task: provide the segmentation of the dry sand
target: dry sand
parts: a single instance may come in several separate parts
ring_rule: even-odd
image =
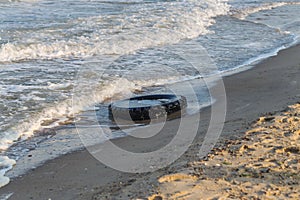
[[[284,113],[277,113],[274,119],[262,119],[251,126],[252,122],[269,112],[275,113],[284,109],[289,105],[294,105],[300,98],[300,46],[296,46],[282,51],[278,55],[262,62],[252,69],[223,78],[226,89],[227,101],[227,114],[222,136],[218,144],[219,148],[206,160],[200,160],[196,153],[198,152],[210,120],[210,108],[202,109],[201,114],[201,121],[196,139],[187,152],[171,165],[163,169],[150,173],[139,174],[123,173],[107,167],[94,158],[86,151],[81,151],[69,154],[50,161],[40,167],[31,171],[24,176],[13,179],[10,184],[0,189],[0,194],[14,193],[10,199],[96,199],[145,199],[156,194],[166,197],[171,197],[175,195],[183,195],[183,199],[196,199],[189,196],[196,194],[213,196],[218,194],[221,198],[230,197],[240,199],[252,195],[264,195],[270,197],[277,195],[287,198],[299,194],[299,154],[299,138],[296,134],[300,124],[290,125],[297,122],[296,116],[290,116]],[[167,127],[162,135],[154,138],[151,142],[129,138],[122,138],[112,141],[117,145],[132,150],[142,152],[163,145],[172,137],[178,123],[177,119],[167,122]],[[193,124],[194,117],[190,116],[189,120]],[[290,111],[299,113],[296,108]],[[228,145],[228,149],[223,149]]]
[[[300,199],[300,103],[291,106],[284,112],[259,118],[257,122],[252,125],[251,130],[247,131],[245,135],[233,141],[229,140],[219,147],[214,149],[213,153],[209,154],[206,159],[192,162],[185,168],[181,168],[184,171],[165,175],[158,178],[159,185],[157,189],[157,193],[148,198],[152,200],[157,199],[238,199],[242,198],[247,199]]]

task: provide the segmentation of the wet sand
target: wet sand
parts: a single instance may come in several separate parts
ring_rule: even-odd
[[[42,166],[32,170],[24,176],[13,179],[8,185],[0,189],[0,194],[14,193],[10,199],[134,199],[138,198],[145,199],[156,193],[164,197],[175,193],[166,189],[167,194],[161,193],[161,187],[167,187],[175,180],[184,180],[182,186],[189,187],[185,190],[179,187],[179,190],[189,191],[197,182],[202,173],[197,174],[190,170],[201,166],[206,161],[199,161],[197,154],[209,124],[211,110],[209,106],[201,111],[201,119],[197,135],[193,143],[185,154],[169,166],[151,173],[143,173],[137,174],[120,172],[104,165],[94,158],[85,150],[72,153],[47,162]],[[259,117],[268,115],[286,109],[288,105],[292,105],[300,101],[300,45],[282,51],[276,56],[263,61],[250,70],[231,75],[223,78],[227,99],[227,115],[223,130],[217,146],[221,147],[229,141],[239,141]],[[116,145],[138,152],[148,151],[165,145],[173,136],[179,120],[172,120],[167,123],[163,134],[159,137],[155,137],[151,144],[146,140],[137,140],[130,138],[120,138],[113,141]],[[218,174],[214,177],[208,173],[207,180],[221,179],[214,184],[223,185],[228,184],[222,178],[225,174]],[[239,164],[231,161],[223,161],[218,167],[223,166],[225,162],[230,166],[229,163],[238,168]],[[198,116],[189,116],[188,121],[192,124]],[[180,174],[179,178],[175,178],[166,176],[168,174]],[[236,184],[242,184],[246,191],[248,186],[238,179]],[[255,142],[259,143],[257,137],[248,146],[254,145]],[[236,192],[237,196],[245,194]],[[221,104],[217,98],[216,104]],[[253,154],[254,160],[258,158]],[[222,195],[224,191],[217,192]],[[295,169],[298,174],[300,169]],[[264,180],[263,176],[258,180]],[[216,84],[215,89],[220,85]]]

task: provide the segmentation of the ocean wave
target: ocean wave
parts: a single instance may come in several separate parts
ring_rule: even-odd
[[[164,78],[160,78],[144,80],[135,80],[128,77],[118,77],[101,82],[97,84],[97,80],[91,80],[89,75],[85,81],[85,74],[81,74],[77,79],[72,87],[73,87],[72,98],[68,98],[55,103],[54,105],[44,105],[45,108],[24,120],[18,122],[18,124],[5,131],[5,134],[0,134],[0,151],[6,150],[16,141],[20,138],[26,139],[32,136],[34,132],[43,128],[52,128],[62,123],[68,119],[73,117],[80,112],[96,104],[102,103],[113,98],[119,98],[130,97],[134,92],[141,91],[145,87],[156,86],[179,81],[183,77],[171,76]],[[54,88],[59,88],[67,86],[65,84],[55,85],[52,84],[48,86],[53,89]],[[47,126],[43,125],[43,122],[57,119]],[[92,71],[87,71],[85,73],[89,73]],[[96,77],[100,79],[101,81],[101,77]]]
[[[157,5],[146,7],[135,7],[141,11],[135,12],[134,8],[125,13],[106,16],[106,15],[87,17],[80,17],[76,19],[70,20],[65,23],[62,31],[61,26],[37,30],[33,30],[33,32],[27,32],[24,35],[20,34],[17,39],[8,43],[2,44],[0,50],[0,62],[4,62],[37,59],[47,59],[81,57],[79,58],[97,55],[121,55],[131,53],[137,50],[152,47],[177,43],[182,40],[194,38],[200,35],[209,33],[208,27],[214,23],[214,17],[227,14],[229,7],[226,0],[213,0],[199,1],[190,0],[182,2],[165,2],[161,3],[161,9],[157,9]]]
[[[261,5],[252,6],[248,7],[236,8],[232,8],[230,12],[231,12],[231,15],[242,20],[244,19],[248,16],[254,13],[255,13],[266,10],[270,10],[275,8],[284,6],[289,5],[300,5],[300,2],[278,2],[274,3],[265,3]]]
[[[2,187],[7,184],[9,183],[10,179],[7,177],[3,175],[9,170],[13,168],[12,167],[16,164],[16,161],[7,157],[8,156],[0,156],[0,187]],[[8,199],[7,197],[12,196],[8,194],[9,195],[6,195],[6,199]],[[1,198],[5,199],[4,196],[0,196]]]

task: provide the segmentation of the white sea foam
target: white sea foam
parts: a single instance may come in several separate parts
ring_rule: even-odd
[[[25,90],[31,89],[44,88],[41,86],[32,86],[16,85],[0,85],[0,95],[8,95],[8,93],[16,93],[21,92]]]
[[[37,31],[23,35],[21,34],[19,40],[10,43],[2,44],[0,50],[0,61],[4,62],[9,61],[15,61],[27,59],[46,59],[76,57],[84,57],[96,55],[111,54],[116,54],[120,55],[130,53],[140,49],[156,46],[160,46],[169,44],[173,44],[185,39],[190,39],[209,32],[207,28],[214,23],[214,17],[220,15],[224,15],[229,11],[229,7],[226,3],[227,0],[213,0],[199,1],[189,0],[179,4],[178,2],[170,3],[162,10],[154,11],[153,8],[144,8],[137,14],[130,15],[120,14],[116,16],[99,16],[80,18],[68,21],[65,26],[73,27],[69,30],[73,34],[72,38],[64,38],[65,33],[60,30],[47,30]],[[49,41],[42,41],[47,37]]]
[[[124,78],[120,78],[113,80],[106,81],[100,84],[90,84],[90,81],[85,82],[82,80],[75,86],[74,90],[73,99],[67,99],[63,101],[59,102],[59,104],[45,108],[41,111],[32,116],[21,123],[8,130],[1,136],[0,143],[0,150],[5,150],[21,137],[23,140],[33,135],[34,131],[38,130],[42,128],[50,128],[56,126],[61,122],[65,120],[64,116],[73,116],[90,106],[99,103],[103,102],[116,96],[120,98],[131,96],[134,91],[138,91],[145,87],[164,84],[174,82],[179,79],[174,76],[162,79],[150,79],[146,81],[138,80],[131,80]],[[48,127],[42,126],[42,122],[47,120],[51,120],[53,119],[61,119],[53,123]],[[67,85],[57,85],[54,87],[62,87]],[[49,85],[53,87],[53,85]]]
[[[0,195],[0,199],[3,200],[8,200],[13,194],[14,193],[10,193],[6,194]]]
[[[289,5],[300,5],[300,2],[278,2],[274,3],[265,3],[265,4],[248,7],[235,9],[232,9],[231,12],[233,16],[243,20],[244,19],[248,16],[254,13],[255,13],[266,10],[270,10],[275,8],[284,6]]]
[[[11,169],[12,169],[13,165],[17,164],[16,163],[16,161],[8,158],[7,156],[0,156],[0,187],[2,187],[7,184],[9,183],[9,178],[5,176],[4,176],[7,171]]]

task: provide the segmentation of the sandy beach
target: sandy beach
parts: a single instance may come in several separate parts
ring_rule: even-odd
[[[159,186],[157,189],[157,194],[152,195],[149,199],[250,199],[300,199],[300,175],[299,177],[300,163],[299,157],[300,151],[300,103],[288,107],[285,111],[258,118],[257,122],[252,124],[251,129],[245,132],[245,135],[235,140],[229,140],[209,154],[206,159],[192,162],[180,172],[164,175],[158,178]]]
[[[148,199],[218,199],[228,199],[257,198],[262,196],[266,199],[299,199],[300,187],[299,170],[299,118],[300,82],[300,45],[282,51],[276,56],[263,60],[252,69],[222,78],[226,89],[227,105],[227,111],[223,132],[216,147],[207,158],[200,160],[197,154],[209,123],[211,115],[210,107],[203,109],[200,114],[201,120],[196,138],[186,153],[169,166],[151,173],[125,173],[109,168],[91,156],[87,150],[76,152],[54,159],[22,176],[14,179],[6,186],[0,189],[0,194],[8,194],[13,193],[9,199],[37,199]],[[137,152],[147,151],[161,146],[172,137],[178,123],[178,119],[168,122],[161,137],[153,137],[150,146],[147,140],[137,140],[130,138],[120,138],[113,141],[116,145]],[[191,124],[196,116],[188,116]],[[216,104],[221,103],[216,98]]]

